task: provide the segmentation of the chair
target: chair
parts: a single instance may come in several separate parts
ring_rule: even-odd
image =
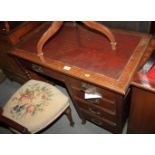
[[[6,104],[3,108],[0,109],[0,122],[5,124],[11,128],[14,132],[19,133],[37,133],[42,130],[54,121],[61,115],[65,113],[70,122],[70,125],[73,126],[74,124],[73,119],[72,121],[71,110],[69,104],[68,97],[66,96],[59,90],[54,86],[48,83],[42,81],[34,80],[30,80],[24,84],[21,88],[19,88]]]

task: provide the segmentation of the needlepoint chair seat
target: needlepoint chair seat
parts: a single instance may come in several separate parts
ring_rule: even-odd
[[[48,83],[42,81],[34,80],[30,80],[19,89],[10,99],[3,108],[3,110],[2,115],[7,118],[21,125],[27,129],[31,133],[36,133],[38,132],[47,126],[60,116],[68,107],[69,109],[69,100],[67,96],[66,96],[59,90],[54,86]],[[73,125],[73,121],[71,119],[70,124]]]

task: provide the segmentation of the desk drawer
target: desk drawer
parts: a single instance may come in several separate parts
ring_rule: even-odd
[[[82,92],[86,92],[89,88],[90,91],[95,91],[103,96],[101,97],[103,98],[109,102],[114,103],[115,103],[115,101],[117,97],[116,93],[113,93],[113,92],[99,87],[92,84],[90,84],[86,82],[71,78],[70,79],[70,84],[73,89],[78,89],[84,91]]]
[[[114,100],[110,100],[103,97],[101,98],[89,99],[85,99],[84,94],[85,96],[85,91],[77,88],[73,88],[72,86],[72,91],[74,95],[74,96],[79,98],[89,105],[90,104],[95,105],[99,107],[104,108],[112,112],[116,111],[116,100],[112,99]]]
[[[79,108],[85,110],[83,111],[87,111],[87,113],[92,114],[95,116],[96,116],[102,119],[103,118],[113,122],[116,122],[117,120],[116,116],[116,112],[113,112],[103,108],[98,107],[92,104],[89,104],[83,100],[79,99],[81,98],[76,98],[75,96],[75,100]]]
[[[98,125],[111,131],[115,133],[119,132],[117,131],[118,129],[116,128],[118,128],[116,123],[113,122],[108,120],[109,119],[101,118],[96,116],[91,113],[88,112],[83,109],[80,109],[82,113],[82,114],[85,118],[85,119],[94,123],[97,125]]]
[[[53,78],[61,81],[64,82],[66,78],[65,75],[62,74],[58,72],[55,72],[54,70],[46,68],[46,67],[39,65],[35,63],[30,62],[25,60],[21,60],[21,62],[26,68],[34,71],[41,74],[49,76]]]

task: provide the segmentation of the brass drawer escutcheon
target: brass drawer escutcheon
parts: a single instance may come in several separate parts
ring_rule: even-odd
[[[101,114],[102,113],[91,108],[88,109],[89,111],[90,112],[100,116]]]
[[[96,99],[87,99],[86,101],[91,103],[100,104],[101,104],[101,103],[99,98],[94,98]]]
[[[41,66],[34,64],[32,64],[32,69],[37,72],[40,73],[44,73],[44,72]]]
[[[81,88],[87,93],[93,93],[91,94],[96,93],[97,93],[97,88],[96,87],[84,82],[81,83]]]
[[[89,119],[96,124],[100,125],[101,127],[103,124],[103,122],[99,121],[97,121],[97,120],[93,118]]]

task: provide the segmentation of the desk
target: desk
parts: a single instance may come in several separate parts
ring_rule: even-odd
[[[19,43],[16,46],[14,50],[10,52],[13,56],[17,57],[20,61],[27,69],[32,70],[51,77],[61,81],[65,84],[70,94],[76,109],[83,123],[84,123],[88,120],[114,133],[121,133],[127,114],[126,110],[129,104],[130,96],[130,90],[129,88],[130,82],[144,53],[150,41],[151,37],[150,35],[119,30],[111,30],[115,36],[118,43],[116,50],[112,50],[111,46],[106,38],[102,35],[87,28],[83,25],[68,23],[66,22],[56,35],[49,39],[44,48],[44,57],[38,57],[37,55],[36,46],[39,39],[49,26],[51,23],[47,22],[25,38]],[[100,98],[90,99],[85,99],[85,93],[89,90],[100,95]]]

